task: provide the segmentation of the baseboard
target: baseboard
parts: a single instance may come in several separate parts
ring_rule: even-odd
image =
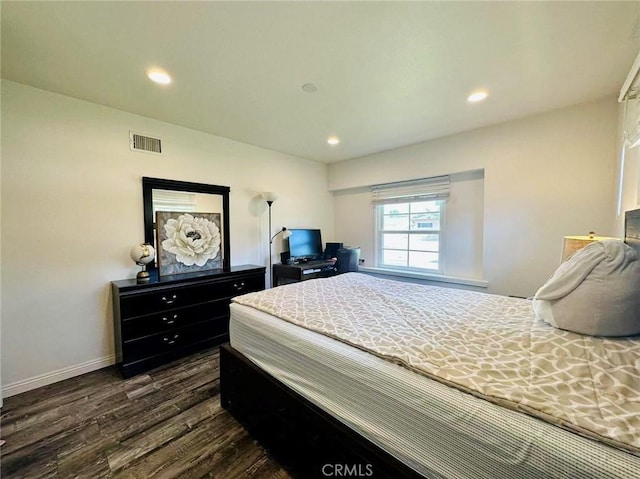
[[[110,355],[105,357],[92,360],[86,362],[36,376],[2,386],[2,398],[9,397],[57,382],[97,370],[115,364],[115,355]]]

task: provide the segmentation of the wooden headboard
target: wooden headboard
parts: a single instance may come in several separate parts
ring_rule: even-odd
[[[635,210],[630,210],[625,213],[625,243],[634,248],[640,255],[640,208]]]

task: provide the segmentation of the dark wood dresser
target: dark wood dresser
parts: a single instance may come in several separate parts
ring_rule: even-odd
[[[220,344],[229,340],[229,304],[232,297],[249,292],[263,290],[265,286],[265,267],[249,265],[231,267],[228,271],[205,272],[173,275],[159,278],[155,277],[148,284],[136,284],[136,278],[112,282],[116,359],[123,375],[126,378],[202,349]]]

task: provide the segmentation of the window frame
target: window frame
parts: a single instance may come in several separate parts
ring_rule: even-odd
[[[440,203],[440,224],[438,230],[419,230],[415,231],[407,230],[382,230],[384,211],[384,207],[390,203],[374,205],[374,229],[375,267],[385,269],[417,273],[444,274],[445,268],[445,261],[446,211],[447,199],[412,199],[405,202],[398,201],[397,204],[403,204],[420,203],[431,201]],[[438,234],[438,268],[422,268],[407,266],[388,265],[384,263],[383,235],[390,232],[395,233],[411,235],[425,234]],[[407,254],[411,251],[408,240],[407,249]]]

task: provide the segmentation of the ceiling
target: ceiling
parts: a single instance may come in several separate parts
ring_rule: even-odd
[[[640,2],[183,2],[54,2],[1,2],[2,78],[307,159],[332,163],[608,96],[615,98],[640,48]],[[154,66],[170,72],[174,82],[164,86],[152,83],[144,73]],[[470,104],[465,98],[476,89],[485,89],[490,96],[482,103]],[[314,83],[319,91],[309,94],[300,88],[307,83]],[[326,143],[330,135],[337,135],[342,142],[334,147]]]

